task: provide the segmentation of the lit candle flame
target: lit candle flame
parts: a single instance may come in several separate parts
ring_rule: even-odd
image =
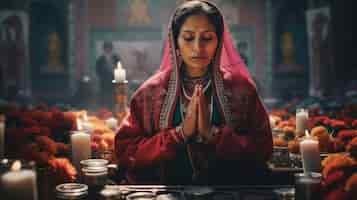
[[[21,161],[19,160],[18,160],[14,161],[14,162],[11,166],[10,170],[13,171],[19,171],[21,168]]]
[[[83,119],[84,121],[88,121],[88,117],[86,111],[83,115]]]
[[[117,62],[117,67],[118,69],[122,69],[122,67],[121,62]]]
[[[76,120],[77,126],[77,130],[79,130],[79,131],[83,129],[82,123],[80,119],[78,117]]]
[[[305,136],[307,137],[311,136],[310,135],[308,131],[309,130],[305,130]]]

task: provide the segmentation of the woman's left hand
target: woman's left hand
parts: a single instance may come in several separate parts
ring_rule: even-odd
[[[211,126],[210,121],[209,107],[205,94],[204,94],[202,86],[200,86],[198,92],[199,101],[198,102],[198,134],[202,139],[207,140],[209,139]]]

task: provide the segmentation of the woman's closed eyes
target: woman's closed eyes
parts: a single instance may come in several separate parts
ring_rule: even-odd
[[[212,40],[213,39],[210,35],[209,37],[200,37],[199,40],[204,42],[208,42]],[[184,37],[184,40],[187,42],[191,42],[195,40],[195,37]]]

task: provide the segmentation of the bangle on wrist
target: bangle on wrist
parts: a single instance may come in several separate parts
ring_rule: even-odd
[[[180,134],[180,135],[183,139],[186,144],[188,139],[187,137],[184,133],[182,125],[180,125],[176,127],[176,132]]]

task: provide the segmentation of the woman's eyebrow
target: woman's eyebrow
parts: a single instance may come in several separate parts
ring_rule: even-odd
[[[182,32],[193,33],[197,32],[193,30],[185,29],[187,30],[182,30]],[[205,30],[201,31],[198,31],[203,33],[210,32],[216,32],[213,30]]]

